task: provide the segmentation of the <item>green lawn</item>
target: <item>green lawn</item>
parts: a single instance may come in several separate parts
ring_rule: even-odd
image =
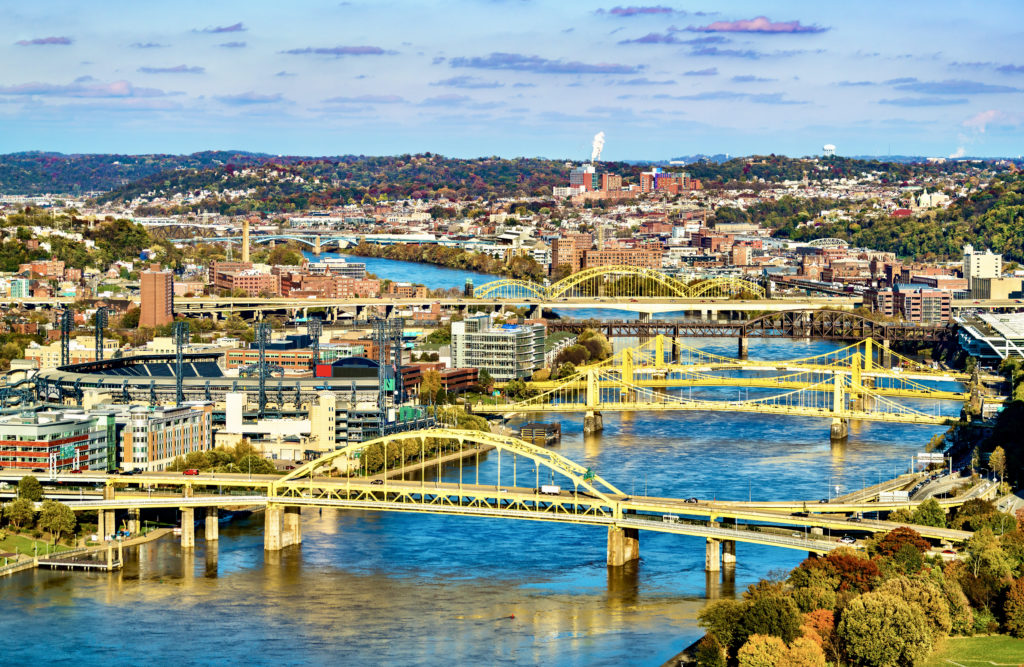
[[[8,553],[33,554],[33,545],[38,544],[38,553],[42,554],[47,553],[48,543],[46,540],[33,540],[32,538],[8,533],[3,539],[0,539],[0,552]],[[56,550],[60,551],[71,548],[64,545],[57,545]],[[51,551],[55,548],[49,547]]]
[[[1024,665],[1024,639],[1017,639],[1003,635],[964,637],[953,637],[946,639],[944,645],[925,663],[925,667],[947,667],[951,665],[960,665],[967,667],[978,665],[1015,666]]]

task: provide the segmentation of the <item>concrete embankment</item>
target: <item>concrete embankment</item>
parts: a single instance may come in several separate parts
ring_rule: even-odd
[[[125,540],[121,544],[122,548],[136,546],[153,541],[171,533],[172,528],[159,528],[142,535]],[[17,563],[12,563],[0,569],[0,577],[31,569],[38,567],[39,558],[28,558]],[[57,552],[54,556],[69,555],[77,557],[87,557],[105,552],[109,546],[105,543],[98,546],[76,549],[65,552]],[[117,542],[111,542],[116,548]]]

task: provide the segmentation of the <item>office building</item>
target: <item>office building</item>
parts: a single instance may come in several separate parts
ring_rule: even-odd
[[[64,472],[72,470],[106,470],[115,466],[116,458],[109,456],[115,451],[110,447],[114,441],[114,419],[111,415],[68,410],[43,411],[0,416],[0,466],[24,470],[44,469],[48,471]]]
[[[980,298],[975,294],[986,290],[987,286],[991,292],[991,286],[982,285],[979,281],[983,279],[996,279],[1002,276],[1002,256],[994,253],[987,249],[983,252],[978,252],[970,245],[965,245],[963,256],[963,276],[973,298]]]
[[[205,451],[213,448],[212,425],[212,404],[190,404],[177,407],[135,406],[117,416],[117,420],[125,424],[122,435],[121,464],[125,470],[138,469],[148,471],[163,471],[178,455],[183,457],[193,452]]]
[[[149,271],[145,271],[141,273],[140,295],[141,299],[139,323],[139,327],[153,328],[167,324],[173,321],[173,301],[174,297],[173,286],[173,277],[170,271],[160,271],[158,265],[153,265]]]
[[[528,378],[544,364],[545,329],[543,325],[502,325],[494,328],[486,315],[452,323],[451,344],[453,366],[457,368],[475,368],[487,371],[496,382]]]

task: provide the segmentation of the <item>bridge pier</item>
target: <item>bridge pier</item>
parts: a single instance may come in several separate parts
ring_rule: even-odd
[[[181,516],[181,549],[193,549],[195,546],[195,525],[194,508],[188,507],[180,508]]]
[[[849,420],[844,418],[833,418],[830,430],[830,440],[833,442],[843,442],[848,438],[849,432]]]
[[[735,540],[724,540],[722,543],[722,563],[725,568],[735,567],[736,561],[736,544]]]
[[[266,551],[278,551],[289,546],[301,544],[301,520],[300,507],[284,507],[277,505],[268,505],[265,514],[265,525],[264,546]]]
[[[887,369],[891,368],[891,361],[890,340],[885,338],[882,342],[881,361],[883,367]]]
[[[738,338],[738,350],[737,359],[747,359],[748,355],[748,349],[749,341],[746,337],[742,336]]]
[[[706,572],[719,572],[721,569],[720,542],[719,540],[708,537],[706,541],[705,568]]]
[[[584,436],[595,434],[603,430],[603,417],[601,413],[597,411],[587,411],[584,417]]]
[[[205,511],[205,516],[204,537],[207,542],[219,540],[219,512],[217,507],[208,507]]]
[[[637,528],[619,528],[611,525],[608,530],[607,553],[607,566],[612,567],[620,567],[628,563],[639,559],[639,533]]]
[[[133,537],[139,532],[141,523],[140,518],[141,509],[137,508],[130,508],[127,513],[128,518],[127,521],[127,530]]]

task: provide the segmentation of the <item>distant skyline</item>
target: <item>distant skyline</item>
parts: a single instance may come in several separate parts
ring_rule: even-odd
[[[699,153],[809,155],[831,142],[839,155],[1018,156],[1024,150],[1024,6],[1017,0],[928,2],[867,0],[855,4],[812,2],[656,2],[631,4],[518,0],[241,2],[237,1],[153,3],[118,1],[42,0],[0,7],[0,152],[34,150],[99,153],[181,153],[225,149],[297,155],[436,153],[454,157],[515,156],[585,159],[596,132],[606,133],[603,159],[662,159]]]

